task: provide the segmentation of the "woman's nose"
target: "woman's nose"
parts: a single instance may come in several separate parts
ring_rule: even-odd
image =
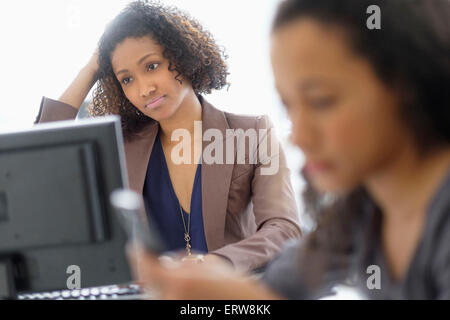
[[[152,84],[150,84],[143,82],[140,86],[140,96],[144,98],[148,97],[148,96],[152,95],[152,93],[156,90],[156,86]]]
[[[314,148],[316,143],[317,133],[313,123],[305,114],[297,113],[292,120],[292,126],[291,133],[289,137],[290,142],[298,147],[304,151],[309,151]]]

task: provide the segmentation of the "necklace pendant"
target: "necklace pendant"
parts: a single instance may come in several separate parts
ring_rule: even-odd
[[[190,238],[189,234],[185,233],[186,249],[187,253],[190,257],[191,254],[191,251]]]
[[[191,254],[191,246],[188,242],[186,245],[186,250],[189,257]]]

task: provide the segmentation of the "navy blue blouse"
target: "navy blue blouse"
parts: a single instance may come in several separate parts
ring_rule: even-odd
[[[143,196],[146,206],[151,215],[151,219],[157,226],[169,251],[182,249],[185,250],[186,244],[184,237],[185,230],[183,224],[180,209],[183,211],[184,219],[187,229],[189,216],[181,207],[172,185],[163,149],[161,143],[159,131],[158,132],[150,158],[144,183]],[[202,212],[201,171],[201,164],[198,164],[194,181],[191,199],[190,213],[191,217],[190,225],[191,249],[196,251],[205,253],[208,251],[204,231]]]

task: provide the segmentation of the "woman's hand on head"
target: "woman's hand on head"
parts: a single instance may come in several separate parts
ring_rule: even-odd
[[[71,106],[78,110],[81,106],[85,100],[88,94],[92,87],[98,79],[98,72],[99,68],[98,57],[98,47],[91,57],[88,63],[83,67],[75,78],[69,86],[63,93],[58,100]]]
[[[278,299],[280,298],[260,283],[241,273],[235,270],[228,264],[216,259],[223,259],[219,257],[215,257],[210,260],[207,258],[204,263],[186,263],[171,259],[160,259],[148,253],[143,249],[137,246],[129,246],[127,250],[128,257],[137,281],[147,288],[151,292],[157,289],[160,295],[158,299],[179,300],[195,300],[199,299],[206,300],[236,300],[259,299],[263,300]]]
[[[98,72],[99,68],[99,49],[97,46],[89,61],[86,66],[86,68],[88,68],[95,76]]]

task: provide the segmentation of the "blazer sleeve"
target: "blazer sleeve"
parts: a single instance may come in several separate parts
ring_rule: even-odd
[[[272,124],[267,116],[260,116],[257,122],[257,133],[261,128],[266,133],[258,145],[257,151],[259,156],[261,147],[269,146],[268,152],[261,152],[265,156],[259,157],[255,166],[253,178],[251,183],[253,211],[257,228],[255,233],[251,236],[238,242],[227,245],[210,253],[224,257],[231,261],[235,268],[245,271],[253,270],[264,267],[281,249],[287,240],[301,237],[301,231],[299,225],[297,205],[290,179],[290,171],[287,165],[284,153],[274,133]],[[271,146],[276,146],[274,151]]]
[[[74,107],[65,103],[47,98],[48,97],[43,97],[41,101],[40,109],[37,117],[34,124],[49,122],[56,121],[75,119],[78,112],[78,110]]]

